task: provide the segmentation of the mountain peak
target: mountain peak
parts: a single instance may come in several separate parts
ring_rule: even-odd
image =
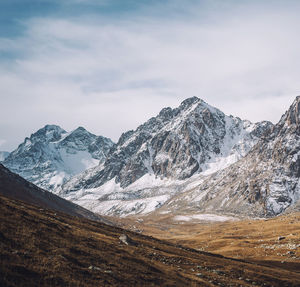
[[[297,96],[290,107],[289,108],[286,112],[281,118],[278,124],[278,125],[280,128],[280,129],[288,127],[300,127],[300,96]]]
[[[67,132],[59,126],[57,125],[48,124],[46,125],[42,128],[37,131],[37,132],[41,131],[45,131],[47,132],[52,131],[61,132],[59,133]]]
[[[66,137],[69,138],[77,137],[80,136],[78,137],[85,136],[89,136],[96,137],[96,136],[88,131],[83,127],[79,126],[79,127],[70,132],[70,134]]]
[[[96,166],[100,161],[104,161],[109,150],[113,144],[110,139],[99,137],[90,133],[82,127],[79,127],[70,133],[68,133],[63,129],[56,125],[46,125],[30,136],[30,138],[26,137],[23,143],[7,157],[3,161],[5,166],[32,182],[46,189],[54,190],[67,179],[74,175],[82,172],[89,168]]]
[[[164,108],[160,111],[159,116],[159,117],[164,118],[171,118],[173,114],[173,110],[169,107],[165,108]]]
[[[199,98],[194,96],[195,97],[192,97],[188,98],[181,102],[183,103],[180,104],[180,108],[183,108],[184,109],[191,106],[196,103],[200,103],[204,101]]]
[[[50,130],[57,129],[61,129],[61,127],[57,125],[51,124],[46,124],[42,129]]]
[[[297,96],[290,108],[288,112],[289,114],[289,118],[288,116],[289,123],[296,123],[297,125],[299,124],[300,112],[300,96]]]
[[[84,127],[80,126],[79,127],[72,131],[75,132],[87,132],[87,131]]]
[[[38,131],[31,135],[30,140],[38,140],[42,138],[49,142],[54,141],[60,140],[62,134],[66,133],[66,131],[60,127],[56,125],[49,125],[47,124],[42,128],[38,130]]]
[[[294,101],[295,103],[296,101],[299,102],[300,100],[300,95],[296,96],[296,97]]]

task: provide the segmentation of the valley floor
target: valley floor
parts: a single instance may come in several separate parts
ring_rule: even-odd
[[[250,261],[242,259],[234,259],[182,246],[177,244],[190,242],[192,246],[198,249],[203,249],[203,244],[216,245],[217,238],[213,237],[209,241],[204,235],[208,227],[203,227],[203,236],[196,239],[191,232],[190,239],[186,233],[173,238],[173,243],[114,227],[101,223],[71,216],[29,205],[25,203],[0,196],[0,286],[300,286],[300,280],[299,265],[295,262],[295,268],[285,268],[283,264],[273,264],[267,267],[264,262]],[[126,234],[129,238],[126,243],[121,242],[119,236]],[[159,236],[167,238],[173,231],[169,229]],[[217,253],[221,250],[220,246],[213,251]],[[182,231],[188,230],[186,226]],[[206,238],[206,243],[201,242]],[[286,243],[283,238],[282,244]]]
[[[298,212],[267,219],[247,219],[237,220],[237,218],[213,215],[211,214],[179,215],[161,214],[157,213],[153,215],[140,217],[140,216],[121,218],[123,219],[110,218],[117,224],[122,227],[149,235],[201,251],[212,252],[233,258],[245,260],[262,264],[273,267],[277,266],[284,269],[298,271],[300,276],[300,213]]]

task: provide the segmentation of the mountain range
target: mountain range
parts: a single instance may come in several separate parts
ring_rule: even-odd
[[[271,216],[279,214],[298,204],[299,196],[298,180],[300,175],[299,142],[299,96],[276,125],[266,121],[254,123],[232,116],[228,116],[218,109],[211,106],[199,98],[194,97],[184,100],[178,108],[164,108],[157,116],[150,119],[136,129],[123,133],[116,144],[107,138],[94,136],[81,127],[69,134],[57,126],[46,126],[29,137],[3,161],[4,165],[32,182],[82,206],[97,213],[122,216],[154,212],[163,214],[170,213],[178,214],[211,212],[225,214],[234,214],[242,216]]]
[[[55,190],[69,178],[105,161],[107,155],[113,143],[110,139],[95,135],[80,127],[71,132],[67,132],[59,126],[53,125],[47,125],[30,136],[25,138],[24,142],[19,145],[17,149],[12,152],[4,159],[3,164],[12,171],[18,174],[26,179],[42,188],[55,192]]]

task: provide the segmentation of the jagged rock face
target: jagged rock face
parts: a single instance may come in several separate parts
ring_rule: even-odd
[[[80,204],[79,198],[84,196],[86,192],[76,195],[76,190],[88,190],[96,188],[100,195],[95,202],[85,206],[93,209],[100,201],[111,200],[140,200],[133,207],[134,212],[140,212],[142,208],[147,209],[147,204],[152,204],[147,196],[155,196],[160,198],[156,206],[160,206],[164,203],[160,199],[167,201],[172,193],[165,188],[159,189],[144,189],[144,185],[139,186],[138,182],[146,175],[151,175],[157,179],[187,180],[196,174],[208,174],[226,167],[246,155],[249,150],[255,145],[262,135],[270,130],[273,125],[267,121],[255,124],[231,116],[227,116],[221,111],[194,97],[186,100],[176,109],[166,108],[161,111],[157,117],[153,117],[134,131],[130,131],[122,135],[103,164],[74,177],[62,186],[61,195]],[[113,207],[107,214],[122,214],[122,208],[117,201],[118,207]],[[105,186],[113,181],[117,188]],[[173,188],[179,192],[182,188]],[[69,197],[69,193],[75,195],[75,197]],[[149,202],[144,204],[143,200]]]
[[[300,144],[299,113],[300,97],[297,97],[289,109],[282,117],[278,124],[274,126],[270,133],[266,134],[254,147],[247,156],[228,168],[217,173],[208,178],[195,190],[190,192],[193,203],[189,205],[205,211],[213,210],[221,212],[231,212],[251,215],[254,216],[273,216],[281,213],[289,207],[296,203],[300,197],[300,188],[299,184],[300,172]],[[200,201],[194,199],[201,194]]]
[[[102,137],[98,137],[90,133],[81,127],[69,133],[58,126],[52,125],[47,125],[30,136],[30,138],[26,138],[23,143],[6,158],[3,163],[7,167],[14,172],[20,175],[29,181],[34,183],[39,186],[53,191],[70,177],[96,165],[104,161],[107,154],[113,144],[111,140]]]
[[[100,186],[104,183],[113,178],[123,187],[128,186],[147,173],[162,177],[170,177],[178,179],[190,178],[194,173],[204,171],[208,169],[207,163],[218,157],[222,158],[234,155],[237,159],[246,154],[264,132],[273,125],[268,122],[253,124],[247,121],[243,121],[238,118],[229,117],[217,109],[213,108],[198,98],[188,98],[177,109],[166,108],[161,111],[157,117],[152,118],[142,125],[138,127],[136,131],[130,131],[122,135],[104,164],[104,168],[100,170],[91,178],[80,179],[78,183],[85,188]]]

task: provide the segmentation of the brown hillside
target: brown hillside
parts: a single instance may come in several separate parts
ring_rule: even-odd
[[[94,220],[104,221],[109,224],[109,222],[105,220],[100,216],[84,208],[62,198],[48,191],[42,189],[31,183],[27,181],[23,178],[16,174],[12,172],[1,164],[0,165],[0,194],[10,198],[24,201],[28,203],[47,208],[59,211],[74,216],[83,217]]]
[[[177,245],[127,231],[98,222],[73,217],[61,213],[32,206],[25,203],[0,196],[0,286],[255,286],[300,286],[300,274],[294,271],[285,270],[277,266],[269,267],[237,260],[181,247]],[[120,242],[119,236],[125,233],[129,236],[129,245]]]
[[[300,213],[298,212],[267,219],[251,220],[228,221],[220,223],[193,220],[189,221],[181,221],[175,220],[173,215],[162,215],[114,219],[118,225],[128,229],[134,230],[163,239],[199,250],[216,253],[221,255],[254,262],[259,262],[266,265],[273,266],[275,265],[290,270],[300,271]]]

